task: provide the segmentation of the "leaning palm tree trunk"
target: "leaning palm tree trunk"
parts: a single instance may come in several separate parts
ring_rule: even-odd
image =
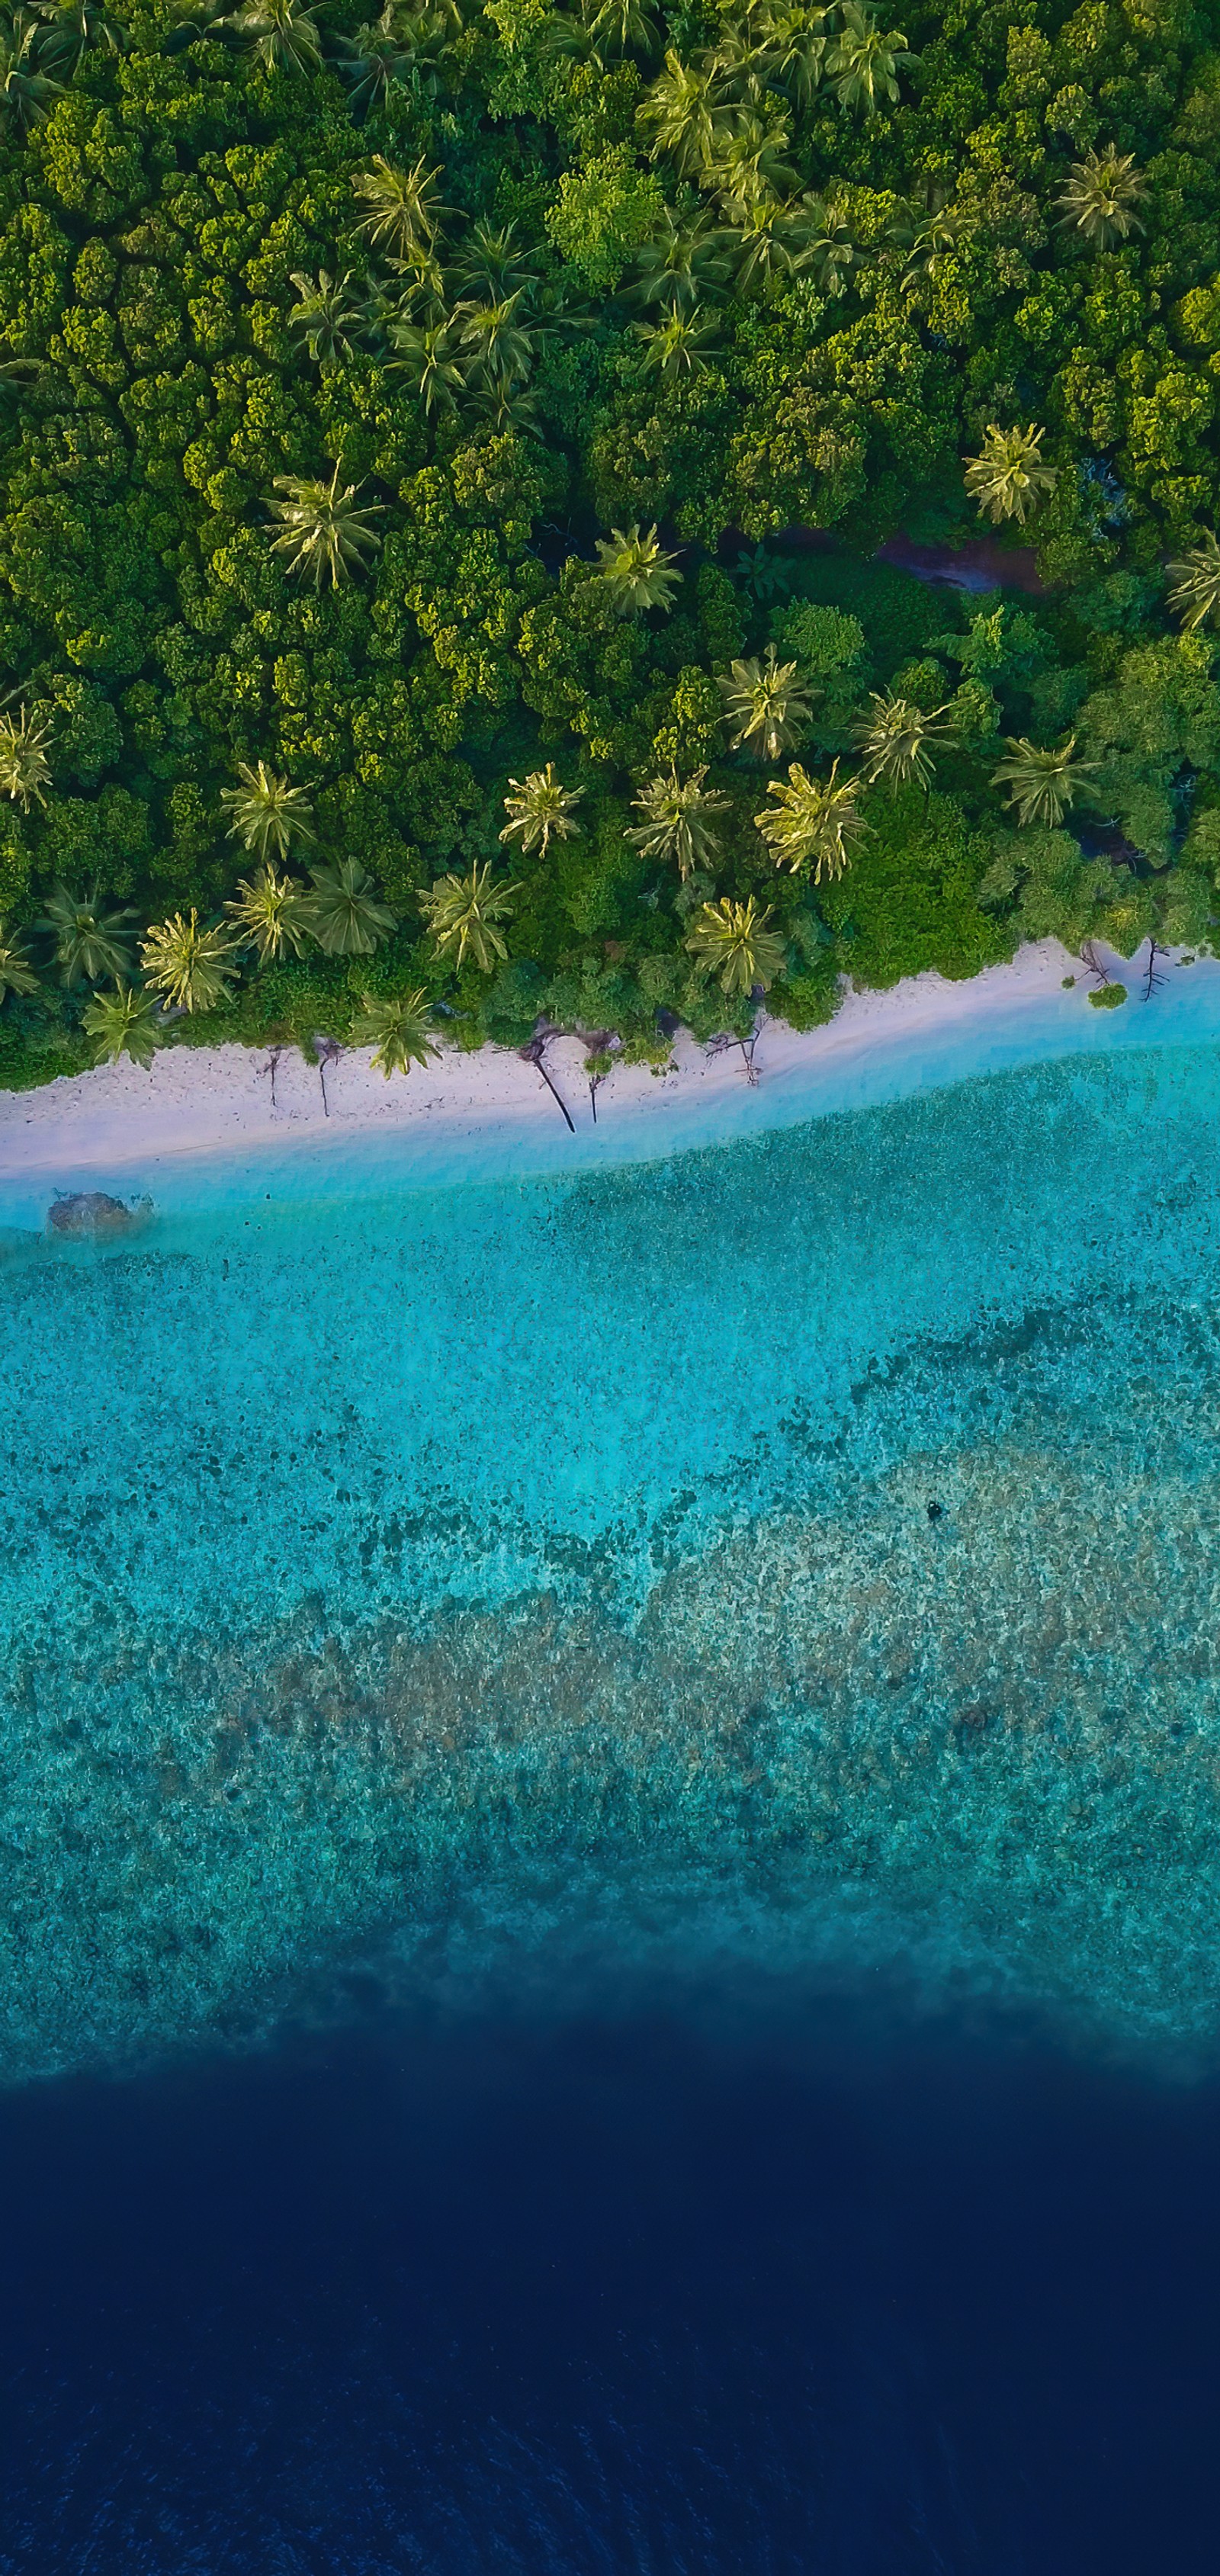
[[[526,1048],[521,1051],[523,1059],[533,1064],[540,1073],[544,1082],[554,1097],[571,1133],[576,1133],[573,1119],[544,1061],[544,1051],[547,1041],[546,1037],[535,1037]]]
[[[334,1067],[339,1061],[342,1051],[338,1042],[332,1039],[325,1039],[318,1048],[318,1059],[321,1088],[325,1115],[329,1118],[329,1104],[326,1083],[326,1072],[328,1067]]]

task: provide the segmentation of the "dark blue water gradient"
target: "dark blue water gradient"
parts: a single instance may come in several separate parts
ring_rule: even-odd
[[[1220,2088],[1178,2088],[1056,2055],[1029,2034],[894,2020],[849,1999],[784,2012],[747,1990],[714,2020],[662,2004],[576,2020],[367,2027],[286,2044],[276,2056],[116,2084],[83,2081],[7,2098],[0,2110],[0,2192],[7,2219],[3,2315],[3,2576],[516,2576],[746,2576],[1140,2576],[1213,2570],[1219,2507]]]

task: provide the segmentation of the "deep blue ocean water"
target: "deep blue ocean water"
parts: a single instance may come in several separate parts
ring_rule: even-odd
[[[1074,2576],[1215,2563],[1220,2132],[1220,1049],[1195,1029],[1185,1041],[1013,1068],[639,1162],[392,1174],[383,1157],[179,1177],[130,1237],[67,1244],[15,1203],[0,1247],[7,1364],[0,1424],[0,2389],[0,2576],[594,2576],[889,2576]]]
[[[1056,2053],[1027,2030],[911,2017],[857,1991],[799,2003],[746,1985],[730,1998],[630,2002],[573,2020],[478,2019],[456,2028],[373,2024],[260,2061],[228,2061],[124,2084],[80,2081],[11,2098],[0,2113],[0,2182],[7,2219],[0,2339],[5,2576],[609,2576],[1150,2576],[1209,2576],[1217,2561],[1220,2090],[1169,2086]]]

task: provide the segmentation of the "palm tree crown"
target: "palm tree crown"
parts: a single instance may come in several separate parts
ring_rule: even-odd
[[[489,973],[495,960],[507,958],[507,947],[498,924],[510,918],[517,886],[510,882],[490,883],[490,864],[480,867],[476,862],[466,877],[451,872],[436,879],[430,891],[420,890],[419,902],[439,951],[454,950],[456,967],[460,973],[469,952],[479,970]]]
[[[1120,155],[1112,144],[1100,153],[1090,151],[1081,162],[1074,165],[1057,200],[1063,224],[1074,224],[1094,247],[1107,250],[1134,230],[1144,230],[1136,209],[1147,183],[1135,166],[1134,155]]]
[[[385,106],[392,88],[409,80],[416,58],[415,30],[421,27],[421,19],[402,25],[402,14],[390,0],[375,21],[360,26],[351,37],[339,37],[341,76],[350,83],[352,108],[358,113],[370,111],[375,105]]]
[[[413,1062],[422,1066],[440,1053],[428,1034],[427,997],[423,987],[394,997],[364,995],[362,1012],[354,1020],[351,1033],[354,1044],[373,1046],[372,1065],[389,1079],[394,1072],[408,1073]]]
[[[671,309],[689,306],[727,281],[729,268],[723,236],[706,213],[692,221],[680,221],[667,206],[657,231],[639,249],[634,264],[634,278],[628,300],[643,305],[668,305]]]
[[[893,793],[913,780],[927,790],[935,773],[927,745],[946,739],[946,729],[937,722],[947,711],[943,706],[929,713],[893,693],[870,692],[871,715],[862,718],[853,729],[853,738],[863,754],[864,773],[869,783],[886,779]]]
[[[143,1069],[151,1067],[161,1037],[161,1016],[159,1006],[148,994],[119,981],[112,993],[95,995],[81,1017],[84,1030],[94,1041],[93,1063],[117,1062],[124,1053]]]
[[[579,833],[580,827],[572,818],[572,810],[584,793],[583,789],[566,790],[558,779],[551,761],[544,770],[528,774],[523,782],[510,777],[509,790],[503,801],[509,820],[498,835],[503,843],[519,837],[523,851],[528,854],[537,850],[545,857],[551,837],[566,838]]]
[[[87,897],[76,897],[60,882],[47,901],[47,918],[39,927],[54,938],[61,980],[67,987],[83,982],[96,983],[108,976],[116,979],[129,970],[131,934],[126,925],[134,918],[129,909],[99,914],[99,890],[96,885]]]
[[[49,57],[55,59],[55,49],[45,30],[31,13],[19,7],[0,16],[0,124],[21,135],[45,120],[52,101],[64,94],[63,85],[39,68],[39,58],[45,43]]]
[[[641,369],[644,374],[655,372],[668,380],[694,377],[706,373],[709,364],[708,349],[720,339],[719,327],[714,319],[704,318],[699,307],[695,306],[685,313],[674,307],[659,323],[637,322],[631,326],[633,334],[641,343]]]
[[[283,860],[294,841],[312,842],[312,810],[306,789],[290,785],[260,759],[254,766],[238,763],[239,787],[221,790],[221,802],[232,815],[227,836],[238,839],[264,863],[273,857]]]
[[[682,577],[673,567],[675,558],[661,547],[655,525],[643,536],[636,522],[628,532],[613,528],[610,538],[597,541],[598,574],[608,585],[622,614],[655,607],[669,610]]]
[[[822,294],[840,296],[846,292],[849,275],[859,255],[859,243],[835,202],[825,200],[807,192],[801,200],[802,245],[799,262],[802,271],[810,273]]]
[[[235,12],[229,22],[267,71],[290,69],[305,72],[319,69],[322,59],[320,35],[312,9],[294,0],[250,0],[248,5]]]
[[[1040,452],[1044,431],[1037,427],[1003,429],[992,423],[985,432],[983,448],[978,455],[967,460],[965,475],[966,490],[977,499],[980,511],[996,523],[1012,517],[1022,524],[1042,494],[1053,490],[1058,471],[1043,461]]]
[[[759,68],[770,81],[777,82],[801,108],[807,107],[825,72],[831,39],[828,30],[833,13],[831,7],[806,8],[789,0],[771,0],[751,13],[751,23],[758,28]]]
[[[1005,738],[1009,757],[992,772],[992,784],[1008,786],[1007,804],[1016,809],[1021,827],[1035,825],[1057,828],[1084,782],[1092,773],[1092,764],[1074,760],[1075,736],[1059,749],[1041,749],[1025,738]]]
[[[451,413],[456,406],[456,397],[467,381],[459,355],[460,331],[451,316],[434,323],[419,326],[398,320],[390,329],[389,337],[393,355],[389,361],[390,370],[405,375],[414,394],[422,401],[426,417],[436,408]]]
[[[882,32],[875,18],[855,0],[845,0],[840,35],[826,57],[825,70],[841,107],[863,108],[869,119],[876,115],[881,100],[896,102],[899,96],[898,69],[910,65],[917,58],[907,50],[905,36],[898,31]]]
[[[637,125],[649,138],[649,153],[654,159],[665,153],[673,160],[680,175],[693,175],[710,156],[713,139],[713,114],[722,90],[715,71],[704,71],[684,65],[674,50],[666,51],[663,70],[654,81],[637,111]]]
[[[29,996],[38,990],[38,979],[32,968],[24,942],[18,934],[10,930],[4,920],[0,917],[0,1002],[10,993]]]
[[[291,273],[291,283],[297,291],[298,300],[287,315],[289,330],[305,343],[310,358],[319,363],[332,363],[351,356],[362,318],[358,307],[347,295],[352,273],[348,271],[336,281],[323,269],[314,278],[301,271]]]
[[[706,165],[705,182],[713,184],[728,210],[738,213],[761,198],[790,194],[799,185],[797,174],[787,158],[792,134],[787,116],[780,110],[767,121],[753,108],[735,107],[715,121],[711,154]]]
[[[274,489],[286,497],[270,504],[272,515],[283,523],[280,534],[273,539],[273,550],[286,554],[289,573],[308,576],[319,589],[327,575],[333,587],[363,566],[363,557],[377,548],[382,540],[370,523],[382,505],[352,508],[359,486],[349,486],[339,492],[337,464],[328,484],[312,478],[276,477]]]
[[[795,870],[808,867],[815,883],[840,878],[867,827],[858,810],[859,779],[852,777],[839,782],[837,758],[825,783],[810,776],[801,764],[790,764],[787,781],[770,780],[767,793],[776,803],[755,817],[756,827],[770,848],[776,864]]]
[[[742,904],[726,898],[702,906],[684,943],[697,960],[716,973],[723,990],[729,995],[749,995],[757,986],[765,990],[784,967],[785,945],[781,937],[766,927],[771,918],[770,909],[758,910],[753,895]]]
[[[254,880],[239,880],[238,897],[225,905],[245,943],[255,948],[260,964],[275,963],[287,954],[300,956],[310,924],[308,902],[300,886],[287,875],[278,873],[273,862],[268,859]]]
[[[796,662],[779,664],[773,642],[761,662],[756,658],[734,660],[728,676],[718,679],[732,749],[747,748],[762,760],[771,762],[796,743],[813,715],[808,689],[798,680]]]
[[[658,33],[655,20],[639,0],[582,0],[582,15],[593,43],[603,54],[610,52],[623,54],[632,48],[646,54],[655,51]]]
[[[534,254],[520,242],[516,220],[497,227],[486,216],[474,222],[453,263],[453,272],[465,294],[491,301],[509,296],[520,290],[533,291],[539,284],[539,272]]]
[[[45,755],[45,747],[52,734],[49,720],[38,726],[24,707],[15,716],[6,707],[0,715],[0,791],[28,811],[31,801],[45,805],[45,788],[51,777],[50,766]]]
[[[346,858],[334,863],[312,865],[310,872],[312,890],[303,902],[306,924],[324,954],[331,956],[372,955],[382,938],[397,929],[397,917],[377,896],[373,878],[358,860]]]
[[[533,360],[537,335],[518,313],[526,289],[519,287],[511,294],[482,299],[470,298],[456,306],[454,320],[461,322],[461,342],[472,368],[485,378],[527,376]]]
[[[35,0],[36,13],[46,24],[46,58],[61,68],[75,69],[87,49],[95,43],[106,52],[115,55],[126,49],[129,40],[126,29],[116,24],[94,0]]]
[[[676,860],[684,882],[696,865],[706,865],[714,856],[719,842],[709,817],[730,807],[730,798],[704,788],[707,764],[685,781],[680,781],[675,768],[649,782],[632,801],[645,820],[625,836],[650,859]]]
[[[439,170],[429,170],[422,156],[409,171],[404,171],[377,153],[369,170],[354,175],[352,188],[366,208],[358,227],[375,247],[400,260],[405,260],[413,249],[431,246],[444,211],[438,195]]]
[[[1181,613],[1186,627],[1192,630],[1205,623],[1215,623],[1220,615],[1220,546],[1213,531],[1206,531],[1199,542],[1188,550],[1184,556],[1169,563],[1169,598],[1172,606]]]
[[[232,942],[220,929],[199,926],[197,912],[193,907],[188,918],[181,912],[150,928],[141,946],[141,961],[149,984],[171,1004],[190,1013],[208,1011],[227,998],[234,975]]]

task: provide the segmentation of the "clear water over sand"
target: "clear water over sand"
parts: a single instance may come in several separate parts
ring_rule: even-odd
[[[189,1208],[189,1191],[130,1245],[8,1241],[5,1423],[0,2063],[9,2077],[259,2031],[283,2007],[326,2010],[354,1965],[449,1999],[651,1959],[696,1972],[731,1952],[778,1965],[902,1958],[919,1981],[1027,1996],[1102,2041],[1207,2053],[1220,2016],[1220,1752],[1216,1444],[1220,1418],[1220,1054],[1201,1043],[1026,1068],[653,1163],[391,1193],[363,1184]]]

